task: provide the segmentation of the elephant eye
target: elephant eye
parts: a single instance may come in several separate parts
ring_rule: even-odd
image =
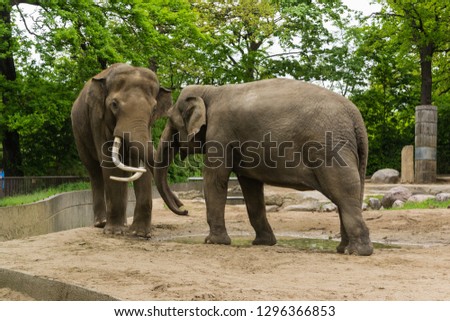
[[[110,106],[113,112],[117,112],[119,108],[119,106],[118,102],[114,99],[113,101],[112,99]]]

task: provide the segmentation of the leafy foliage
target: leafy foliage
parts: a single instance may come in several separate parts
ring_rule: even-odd
[[[421,104],[434,104],[438,106],[439,117],[445,117],[438,122],[438,173],[449,173],[449,153],[450,141],[448,137],[449,123],[445,121],[448,117],[448,94],[450,87],[446,66],[449,62],[448,52],[450,51],[450,35],[448,26],[450,21],[450,9],[446,0],[425,1],[405,0],[378,0],[383,5],[373,24],[366,24],[366,29],[363,33],[367,39],[360,44],[361,54],[367,58],[370,86],[368,90],[364,90],[365,95],[378,91],[378,96],[367,97],[366,102],[372,104],[380,114],[374,120],[367,112],[367,108],[363,108],[371,141],[370,143],[371,153],[369,161],[369,172],[381,167],[392,167],[400,169],[400,151],[403,145],[414,144],[414,107]],[[365,104],[359,100],[356,104]]]
[[[290,77],[318,83],[350,97],[361,110],[369,133],[369,174],[382,167],[400,168],[400,150],[405,144],[414,144],[414,107],[423,101],[424,82],[423,63],[428,61],[420,50],[432,45],[432,102],[439,106],[438,163],[440,173],[450,173],[450,78],[448,74],[450,44],[450,9],[445,0],[416,1],[412,0],[379,0],[383,10],[370,18],[350,10],[339,0],[242,0],[238,1],[168,0],[76,0],[61,1],[1,0],[0,5],[0,97],[0,138],[4,143],[5,155],[18,154],[15,163],[4,161],[4,166],[15,166],[25,175],[83,174],[73,141],[70,119],[71,106],[86,80],[114,62],[125,62],[155,70],[164,86],[172,89],[174,101],[181,89],[188,84],[215,84],[237,83],[273,77]],[[189,176],[201,175],[200,157],[194,157],[184,161],[177,160],[178,166],[171,168],[169,175],[173,181],[180,181]],[[157,142],[166,122],[161,118],[153,127],[153,140]],[[17,144],[11,144],[11,138],[19,137]]]
[[[366,124],[369,140],[369,158],[368,173],[370,174],[379,169],[385,167],[400,169],[401,157],[401,150],[403,146],[411,144],[414,140],[414,121],[415,107],[418,103],[419,95],[419,77],[415,65],[414,57],[403,56],[389,39],[379,37],[384,32],[375,24],[359,30],[360,41],[354,55],[356,57],[364,57],[368,63],[364,70],[369,87],[364,87],[352,91],[351,98],[360,109]]]
[[[0,123],[2,131],[9,130],[17,132],[20,138],[20,150],[23,161],[20,168],[26,175],[79,174],[83,170],[79,163],[71,131],[70,112],[72,104],[85,82],[91,77],[114,62],[128,62],[138,66],[145,66],[157,69],[163,84],[175,88],[180,87],[184,81],[179,72],[192,52],[192,48],[183,48],[186,42],[194,44],[202,38],[195,24],[196,15],[191,9],[188,1],[83,1],[36,2],[36,6],[17,5],[9,8],[14,19],[14,30],[12,37],[2,42],[7,48],[7,43],[15,45],[13,50],[4,50],[2,54],[12,56],[17,77],[13,82],[0,77],[0,86],[6,89],[3,94]],[[12,26],[2,22],[0,30]]]

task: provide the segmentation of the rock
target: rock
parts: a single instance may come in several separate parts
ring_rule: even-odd
[[[278,207],[283,205],[284,201],[283,196],[282,196],[278,194],[272,194],[270,195],[266,195],[265,198],[265,205],[269,206],[274,205],[278,206]]]
[[[435,197],[436,196],[425,194],[417,194],[415,195],[411,195],[413,196],[409,197],[407,201],[409,202],[418,203],[423,202],[429,199],[434,199]]]
[[[396,200],[396,202],[395,200],[392,206],[392,208],[400,208],[404,207],[405,202],[404,202],[400,200]]]
[[[227,199],[226,204],[231,205],[240,205],[245,204],[245,200],[243,196],[227,196]]]
[[[405,187],[401,186],[397,186],[389,190],[383,197],[381,204],[385,209],[390,208],[391,208],[395,201],[398,200],[403,201],[401,202],[406,202],[412,195],[411,191]]]
[[[229,196],[241,196],[242,194],[242,190],[240,186],[241,185],[236,185],[228,189],[227,194]]]
[[[440,202],[444,202],[450,200],[450,193],[440,193],[436,195],[436,201]]]
[[[266,212],[268,213],[273,212],[277,212],[279,210],[279,206],[275,205],[268,205],[270,206],[266,206]]]
[[[322,212],[335,212],[337,210],[337,206],[333,203],[325,203],[327,204],[322,204],[321,209]]]
[[[399,182],[400,178],[400,174],[397,170],[393,169],[382,169],[377,171],[372,175],[371,180],[372,183],[381,184],[395,184]]]
[[[301,204],[308,202],[311,200],[317,201],[316,199],[307,197],[303,193],[299,192],[295,192],[293,193],[289,193],[281,195],[283,201],[282,205],[285,207],[290,205],[294,205]]]
[[[362,203],[362,211],[366,211],[370,208],[369,207],[367,203]]]
[[[205,204],[205,200],[201,197],[197,197],[193,199],[192,198],[192,203],[194,203]]]
[[[313,202],[308,202],[301,204],[291,205],[284,207],[284,210],[287,211],[319,211],[321,206],[320,207],[320,203],[316,201],[317,202],[311,201]]]
[[[381,202],[378,198],[369,198],[368,204],[367,204],[369,208],[374,210],[378,210],[382,207]]]
[[[191,200],[197,198],[203,198],[203,193],[199,191],[195,190],[190,190],[192,191],[180,192],[177,193],[179,198],[182,199],[186,199]]]

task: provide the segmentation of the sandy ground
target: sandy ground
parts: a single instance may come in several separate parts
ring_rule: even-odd
[[[200,241],[208,232],[204,204],[194,201],[184,201],[191,214],[187,217],[176,216],[164,207],[161,200],[155,200],[153,214],[154,236],[151,240],[137,239],[127,236],[105,236],[100,229],[84,228],[0,243],[0,267],[7,268],[66,282],[104,293],[123,300],[450,300],[450,209],[381,211],[363,212],[373,241],[399,245],[399,248],[379,249],[370,257],[358,257],[325,252],[304,251],[276,245],[272,247],[205,245]],[[337,213],[284,212],[269,213],[269,219],[278,238],[295,237],[338,238],[339,224]],[[247,236],[251,238],[253,234],[243,205],[228,205],[226,211],[227,227],[232,238]],[[31,298],[8,289],[0,289],[0,300],[26,300]],[[189,245],[176,240],[188,236],[198,240]]]

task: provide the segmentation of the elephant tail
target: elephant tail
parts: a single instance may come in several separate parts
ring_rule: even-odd
[[[357,145],[357,150],[359,163],[358,172],[359,170],[360,180],[361,192],[360,199],[362,204],[364,197],[364,189],[366,172],[368,157],[368,137],[364,123],[362,119],[355,124],[355,130]]]

